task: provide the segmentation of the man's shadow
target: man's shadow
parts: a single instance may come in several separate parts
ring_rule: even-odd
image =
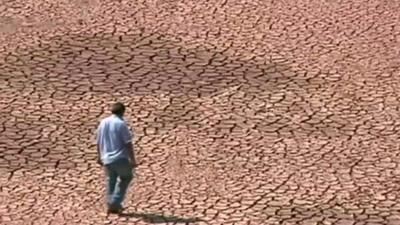
[[[134,218],[139,218],[149,223],[191,223],[203,221],[201,219],[197,218],[184,218],[176,216],[171,216],[163,215],[152,213],[138,213],[133,212],[129,213],[121,213],[120,215],[121,217]]]

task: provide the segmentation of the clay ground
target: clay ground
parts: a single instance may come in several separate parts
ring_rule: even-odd
[[[29,0],[23,1],[3,1],[0,5],[0,114],[0,223],[5,225],[52,224],[121,224],[276,225],[346,225],[400,225],[400,157],[399,152],[400,104],[400,2],[393,0],[290,0],[195,0],[137,0],[61,1]],[[97,164],[93,135],[98,121],[108,115],[108,105],[117,100],[125,102],[129,107],[126,118],[135,134],[135,147],[140,165],[126,201],[126,215],[106,217],[104,202],[104,173]]]

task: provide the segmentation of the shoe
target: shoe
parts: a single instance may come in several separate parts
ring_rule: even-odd
[[[122,213],[123,209],[124,208],[120,205],[114,204],[110,204],[109,206],[108,204],[107,214],[118,214]]]

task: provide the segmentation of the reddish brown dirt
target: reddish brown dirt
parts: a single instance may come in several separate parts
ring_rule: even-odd
[[[329,0],[240,0],[191,0],[171,1],[165,0],[33,1],[4,1],[0,5],[0,114],[0,223],[8,225],[49,224],[177,224],[326,225],[400,225],[400,165],[399,144],[400,116],[399,102],[400,78],[400,4],[393,0],[357,0],[351,1]],[[126,202],[126,216],[108,218],[104,213],[104,175],[95,162],[96,152],[93,142],[93,133],[99,120],[108,114],[107,107],[115,100],[124,101],[129,107],[127,119],[134,129],[139,166],[135,180]]]

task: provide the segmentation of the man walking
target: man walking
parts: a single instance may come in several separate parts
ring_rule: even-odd
[[[102,120],[97,130],[96,141],[97,141],[98,161],[100,165],[104,166],[107,178],[107,202],[108,208],[107,213],[122,213],[122,203],[125,197],[129,185],[133,177],[133,171],[137,165],[133,149],[133,137],[123,117],[125,111],[125,107],[122,103],[118,102],[113,104],[111,109],[112,115]]]

